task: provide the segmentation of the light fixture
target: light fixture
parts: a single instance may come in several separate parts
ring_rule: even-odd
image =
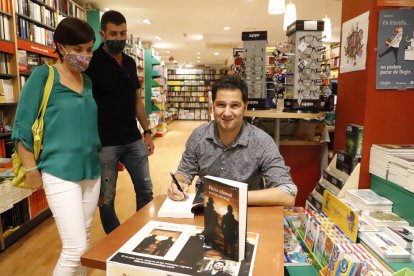
[[[214,52],[214,55],[217,56],[220,54],[218,52]]]
[[[143,19],[142,22],[144,24],[150,25],[151,23],[152,22],[148,19]]]
[[[229,31],[230,29],[230,27],[228,26],[226,26],[224,27],[223,28],[224,31]]]
[[[199,55],[202,53],[198,52],[195,54]]]
[[[157,36],[155,36],[155,39],[158,40],[162,40],[161,37]]]
[[[200,63],[202,61],[198,60],[197,59],[197,63]]]
[[[286,6],[285,12],[284,15],[283,30],[286,31],[288,26],[292,23],[296,21],[296,8],[295,4],[290,1]]]
[[[197,59],[200,59],[202,57],[198,56],[197,55]]]
[[[268,13],[274,15],[283,14],[285,10],[285,0],[269,0],[268,5]]]
[[[196,40],[199,41],[204,39],[204,38],[203,34],[190,34],[189,36],[188,34],[188,38],[192,40]]]
[[[168,50],[165,50],[165,53],[170,54],[168,53],[172,53]]]
[[[331,22],[330,18],[327,16],[328,4],[328,0],[326,0],[326,12],[325,16],[322,20],[324,21],[324,30],[322,33],[322,37],[323,35],[322,41],[327,42],[331,41],[332,37],[332,33]]]

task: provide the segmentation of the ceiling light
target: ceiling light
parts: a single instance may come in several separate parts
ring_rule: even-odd
[[[173,63],[178,63],[178,61],[174,60]]]
[[[157,36],[155,36],[155,39],[158,40],[162,40],[161,37]]]
[[[186,64],[185,67],[188,68],[192,68],[194,66],[191,64]]]
[[[145,24],[150,25],[151,23],[152,22],[148,19],[146,19],[142,20],[142,23]]]
[[[197,55],[197,59],[200,59],[202,57],[198,56]]]
[[[327,42],[331,41],[332,37],[332,33],[331,22],[330,18],[327,16],[328,10],[328,0],[326,0],[326,4],[325,7],[326,11],[325,12],[325,16],[322,20],[324,21],[324,30],[322,33],[322,37],[323,35],[322,41]]]
[[[198,60],[197,59],[197,63],[200,63],[202,61]]]
[[[332,37],[331,21],[330,18],[325,15],[326,16],[322,19],[324,22],[324,32],[323,30],[322,35],[324,38],[322,38],[322,41],[328,42],[331,41]]]
[[[189,39],[194,40],[203,40],[204,38],[203,34],[191,34],[193,35],[189,35]]]
[[[283,14],[285,10],[285,0],[269,0],[268,5],[268,13],[274,15]]]
[[[286,7],[284,15],[283,30],[286,31],[288,26],[292,23],[296,21],[296,6],[290,1],[291,2],[287,4]]]
[[[214,55],[217,56],[220,54],[217,52],[215,52]]]
[[[168,50],[165,50],[165,53],[170,54],[168,53],[172,53]]]
[[[198,52],[195,54],[199,55],[202,53]]]
[[[104,8],[105,11],[109,11],[111,9],[107,8]]]
[[[225,31],[231,30],[230,29],[230,27],[228,26],[226,26],[222,29]]]

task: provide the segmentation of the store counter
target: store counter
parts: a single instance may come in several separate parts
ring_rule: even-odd
[[[284,256],[283,233],[283,207],[248,207],[248,224],[247,231],[259,233],[259,237],[254,266],[253,275],[283,275],[284,271]],[[125,243],[141,228],[150,220],[155,220],[175,223],[190,224],[200,226],[204,226],[204,220],[202,215],[197,215],[192,219],[157,218],[157,214],[159,209],[167,196],[163,195],[156,198],[135,214],[103,239],[92,246],[81,258],[82,265],[88,267],[97,269],[106,270],[106,260]]]

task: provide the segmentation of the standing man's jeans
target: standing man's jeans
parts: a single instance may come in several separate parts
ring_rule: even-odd
[[[101,221],[105,232],[108,234],[121,224],[115,212],[114,202],[116,193],[116,185],[118,174],[118,162],[124,164],[132,180],[136,196],[136,209],[137,211],[153,199],[152,184],[150,176],[148,156],[147,148],[142,139],[125,145],[103,147],[99,153],[102,170],[101,179],[101,198],[99,206]]]

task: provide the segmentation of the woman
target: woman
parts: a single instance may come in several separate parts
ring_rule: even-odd
[[[12,133],[12,137],[26,173],[26,182],[33,189],[44,189],[48,203],[54,217],[62,243],[62,251],[59,259],[55,267],[53,275],[86,275],[86,269],[80,265],[80,256],[88,249],[90,228],[98,200],[100,187],[100,167],[98,152],[100,148],[100,143],[97,126],[97,107],[92,95],[92,84],[90,78],[81,72],[86,70],[91,59],[95,37],[93,30],[86,22],[76,18],[65,18],[58,25],[54,34],[54,40],[59,58],[59,62],[53,66],[54,74],[54,81],[44,117],[44,126],[43,147],[37,162],[33,158],[33,137],[31,131],[31,127],[37,115],[42,99],[44,87],[49,74],[48,66],[39,66],[31,75],[22,90]]]

